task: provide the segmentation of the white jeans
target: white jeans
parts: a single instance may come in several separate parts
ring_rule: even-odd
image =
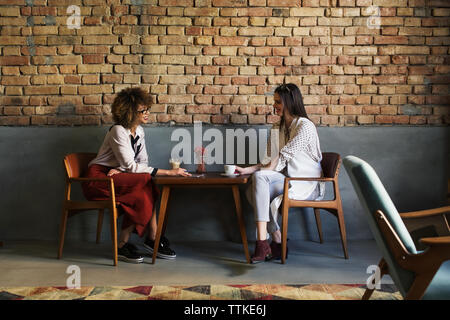
[[[247,190],[246,194],[247,198],[254,210],[255,222],[267,222],[267,232],[272,233],[280,229],[277,220],[278,214],[274,217],[270,212],[270,204],[275,198],[283,193],[285,175],[279,172],[268,170],[258,170],[252,176],[251,183]],[[305,200],[317,199],[319,192],[317,187],[314,192]]]

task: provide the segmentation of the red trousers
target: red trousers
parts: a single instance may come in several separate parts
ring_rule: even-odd
[[[127,228],[134,223],[137,234],[142,237],[149,222],[152,216],[154,204],[159,197],[159,191],[154,183],[150,174],[146,173],[119,173],[112,176],[114,182],[115,198],[124,214],[122,225],[122,230]],[[109,183],[103,182],[87,182],[82,184],[83,193],[88,200],[107,200],[110,196],[109,187]],[[105,178],[111,168],[101,165],[93,164],[88,170],[86,177],[97,178]]]

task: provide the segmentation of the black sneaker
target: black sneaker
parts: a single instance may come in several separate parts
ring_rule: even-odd
[[[162,236],[161,237],[160,242],[157,254],[157,257],[167,259],[175,259],[176,257],[176,253],[169,247],[170,243],[168,239],[166,237]],[[143,246],[150,255],[153,255],[154,241],[147,237],[144,242]]]
[[[118,258],[119,260],[131,263],[142,263],[144,259],[143,258],[142,256],[137,253],[137,247],[130,243],[127,243],[118,249]]]

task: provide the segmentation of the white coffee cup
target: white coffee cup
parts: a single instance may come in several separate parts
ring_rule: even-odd
[[[236,165],[224,165],[224,170],[226,175],[232,175],[234,174],[236,169]]]

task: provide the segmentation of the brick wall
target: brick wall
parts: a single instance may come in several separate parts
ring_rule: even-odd
[[[316,124],[327,126],[380,125],[440,125],[450,123],[450,66],[449,47],[450,1],[443,0],[0,0],[0,125],[24,126],[33,125],[97,125],[111,122],[110,105],[115,93],[128,86],[141,86],[154,95],[155,102],[151,110],[151,122],[189,124],[196,120],[214,124],[252,124],[275,123],[280,119],[273,113],[271,92],[278,84],[292,82],[300,86],[309,115]],[[76,21],[73,11],[67,12],[72,4],[80,9],[80,28],[71,29]]]

